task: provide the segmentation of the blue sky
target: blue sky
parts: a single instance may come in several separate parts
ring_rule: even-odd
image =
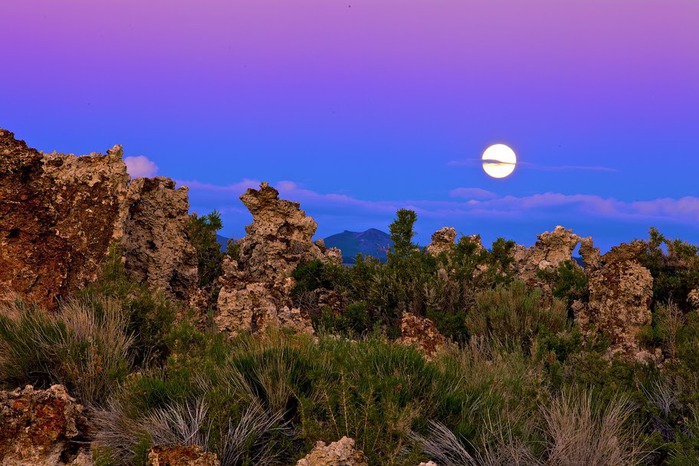
[[[544,0],[396,1],[271,0],[83,1],[28,0],[5,6],[0,23],[0,40],[7,45],[0,75],[0,124],[40,150],[83,154],[122,144],[128,157],[134,174],[168,176],[189,187],[192,210],[203,214],[215,208],[223,213],[225,236],[241,237],[251,218],[237,198],[246,188],[267,180],[318,220],[318,236],[373,227],[386,230],[399,207],[418,211],[417,240],[425,245],[434,230],[451,225],[464,234],[481,233],[486,244],[501,236],[532,245],[537,234],[563,224],[583,236],[591,235],[602,248],[645,236],[652,225],[668,235],[699,244],[699,60],[699,4],[695,1],[548,1]],[[484,174],[478,160],[488,144],[510,144],[521,162],[510,178],[495,181]]]

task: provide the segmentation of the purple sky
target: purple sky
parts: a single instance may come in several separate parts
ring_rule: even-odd
[[[320,237],[344,230],[386,229],[399,207],[417,210],[419,242],[426,244],[432,231],[449,224],[464,234],[480,233],[488,244],[500,235],[530,245],[537,234],[560,224],[595,238],[602,248],[647,235],[650,225],[669,235],[699,244],[699,4],[696,0],[457,0],[345,0],[25,0],[5,3],[0,10],[0,124],[40,150],[82,154],[123,144],[134,171],[167,176],[189,186],[192,209],[203,214],[215,208],[223,212],[225,235],[240,237],[251,218],[237,197],[247,187],[267,180],[318,220]],[[510,178],[495,181],[484,174],[478,161],[483,150],[495,141],[511,145],[522,162]]]

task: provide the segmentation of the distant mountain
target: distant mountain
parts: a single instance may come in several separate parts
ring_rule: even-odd
[[[375,257],[382,261],[386,261],[386,251],[393,245],[389,234],[373,228],[362,232],[357,232],[345,231],[341,233],[330,236],[324,239],[326,247],[338,247],[342,252],[343,262],[349,264],[354,263],[358,253]]]
[[[221,247],[221,251],[224,252],[226,251],[228,238],[217,234],[216,237],[217,242]]]

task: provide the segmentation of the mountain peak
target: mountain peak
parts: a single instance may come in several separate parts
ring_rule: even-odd
[[[353,232],[346,229],[344,232],[329,236],[324,239],[326,247],[338,247],[342,252],[343,262],[350,264],[355,262],[357,254],[375,257],[382,261],[386,260],[386,253],[392,245],[390,235],[373,227],[362,232]]]

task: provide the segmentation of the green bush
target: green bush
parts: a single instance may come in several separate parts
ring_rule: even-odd
[[[653,277],[653,297],[654,303],[666,303],[672,301],[685,313],[691,310],[687,301],[687,297],[690,291],[699,287],[699,246],[693,245],[678,239],[671,240],[662,235],[656,228],[650,228],[650,235],[644,255],[640,258],[642,265],[649,269]]]
[[[528,288],[523,282],[514,282],[508,286],[501,285],[494,289],[481,292],[476,297],[476,304],[474,309],[466,315],[465,326],[471,336],[493,340],[520,348],[525,351],[529,350],[533,342],[539,334],[547,333],[554,335],[567,330],[567,317],[565,304],[555,298],[550,305],[544,303],[540,290]]]

